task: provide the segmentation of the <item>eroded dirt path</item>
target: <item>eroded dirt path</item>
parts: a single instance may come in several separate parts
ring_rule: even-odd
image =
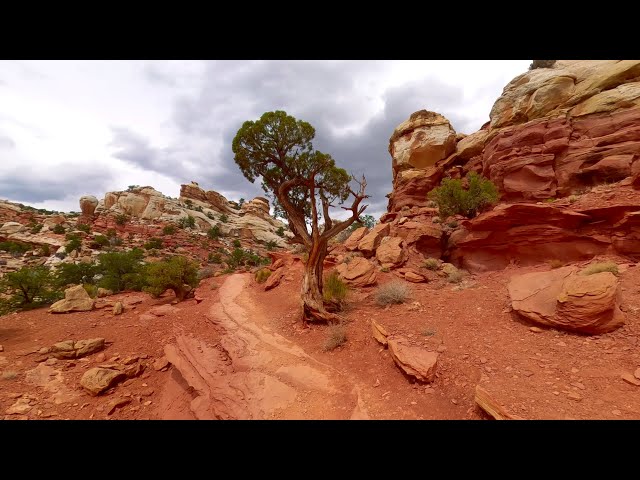
[[[355,385],[332,367],[313,358],[301,348],[269,328],[265,320],[247,294],[238,300],[250,278],[247,274],[237,274],[228,277],[219,290],[219,299],[205,315],[205,319],[218,334],[219,342],[212,344],[201,338],[183,333],[176,336],[175,344],[165,345],[165,354],[174,367],[165,387],[164,398],[165,408],[161,418],[230,419],[348,419],[367,418]]]

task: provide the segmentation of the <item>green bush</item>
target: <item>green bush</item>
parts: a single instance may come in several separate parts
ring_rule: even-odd
[[[103,235],[96,235],[90,245],[92,249],[100,249],[102,248],[110,245],[110,239]]]
[[[441,216],[446,218],[452,215],[460,214],[465,216],[471,218],[498,201],[499,195],[496,187],[493,183],[474,172],[470,172],[467,176],[469,186],[467,190],[464,189],[462,180],[446,178],[442,180],[441,186],[434,188],[427,196],[437,203]]]
[[[123,214],[117,214],[115,217],[115,223],[120,226],[122,226],[126,224],[128,220],[128,219],[127,215]]]
[[[268,251],[272,251],[277,247],[277,243],[273,240],[268,240],[270,241],[266,242],[265,247]]]
[[[183,217],[178,220],[178,226],[183,229],[190,228],[194,228],[196,224],[195,218],[193,216],[189,215],[187,217]]]
[[[208,256],[208,262],[210,263],[217,264],[221,264],[222,262],[222,258],[221,254],[215,254],[211,252],[210,252]]]
[[[60,298],[60,294],[51,290],[53,282],[53,278],[49,269],[44,266],[39,266],[31,267],[25,266],[15,272],[8,272],[0,281],[0,292],[11,297],[7,300],[3,301],[3,305],[0,308],[0,313],[4,314],[20,308],[24,309],[33,308],[51,303]]]
[[[174,291],[176,298],[180,301],[184,300],[189,291],[198,285],[198,265],[185,257],[179,256],[175,256],[162,261],[149,264],[146,269],[147,282],[148,286],[144,290],[154,296],[158,296],[170,289]]]
[[[107,238],[112,239],[110,238],[115,238],[117,237],[117,233],[115,229],[113,228],[109,228],[106,233]]]
[[[78,224],[77,226],[76,224],[76,229],[86,233],[90,233],[91,227],[87,224]]]
[[[362,215],[347,228],[347,231],[352,232],[362,227],[366,227],[372,229],[376,224],[376,219],[371,215]]]
[[[64,227],[60,224],[56,224],[53,228],[52,231],[53,233],[58,234],[64,234],[66,231]]]
[[[225,260],[229,268],[236,270],[235,269],[241,266],[258,266],[268,264],[271,262],[269,258],[265,258],[258,255],[254,252],[250,250],[244,250],[240,248],[236,248],[229,254],[228,254]]]
[[[84,289],[90,297],[95,299],[97,297],[98,287],[92,284],[83,284]]]
[[[233,240],[232,244],[235,248],[239,248],[241,247],[241,243],[240,240],[236,239],[234,240]]]
[[[188,209],[192,209],[193,207],[193,201],[191,199],[187,199],[185,202],[185,204]]]
[[[259,270],[258,270],[255,275],[255,279],[257,283],[263,283],[269,278],[272,273],[271,270],[267,269],[268,268],[264,268]]]
[[[147,250],[157,249],[161,249],[163,246],[163,240],[159,238],[153,237],[149,239],[149,241],[144,244],[144,248]]]
[[[602,263],[596,263],[589,265],[584,269],[581,272],[582,275],[590,275],[603,272],[610,272],[617,276],[619,272],[617,264],[610,262],[604,262]]]
[[[134,248],[133,250],[125,252],[111,252],[98,255],[98,271],[102,276],[97,285],[117,293],[124,290],[134,290],[141,291],[145,284],[142,260],[144,255],[142,249]]]
[[[65,252],[68,254],[75,250],[79,250],[82,244],[81,240],[79,236],[75,234],[68,234],[67,233],[66,238],[68,242],[65,246]]]
[[[137,188],[139,188],[139,185],[129,185],[127,191],[130,192],[134,191]]]
[[[334,271],[324,278],[323,287],[323,296],[325,301],[334,303],[340,306],[345,299],[348,291],[348,286],[339,277],[338,273]]]
[[[173,225],[168,225],[164,226],[162,231],[163,233],[163,235],[171,235],[175,233],[176,231],[176,227]]]
[[[30,250],[32,248],[28,244],[12,241],[5,241],[0,243],[0,250],[2,250],[15,255],[21,255]]]
[[[542,68],[552,68],[557,61],[558,60],[533,60],[529,67],[529,70],[532,70]]]
[[[95,284],[95,275],[99,273],[95,263],[88,263],[80,262],[76,264],[70,263],[62,263],[57,266],[54,278],[54,284],[63,289],[69,285],[88,284]]]
[[[48,244],[44,244],[40,246],[40,255],[43,256],[47,256],[47,257],[51,255],[51,250],[49,245]]]
[[[228,216],[226,214],[222,214],[220,217],[220,221],[223,223],[227,223],[228,221]]]
[[[43,224],[36,224],[31,228],[30,233],[35,234],[39,233],[42,229],[43,228]]]
[[[209,219],[214,220],[215,220],[215,217],[213,213],[211,212],[207,212],[206,215]]]
[[[276,234],[281,237],[284,237],[285,235],[284,231],[284,227],[280,226],[276,231]]]
[[[216,225],[212,227],[207,231],[207,235],[209,239],[214,240],[216,240],[222,236],[222,233],[220,229],[219,225],[216,224]]]

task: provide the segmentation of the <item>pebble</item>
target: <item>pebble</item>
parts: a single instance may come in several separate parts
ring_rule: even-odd
[[[572,383],[569,385],[579,388],[581,390],[585,390],[585,386],[582,383],[576,382]]]
[[[564,342],[560,341],[559,343],[558,341],[556,345],[563,347],[565,347],[568,345]]]
[[[552,393],[557,396],[561,393],[557,391],[553,391]]]
[[[4,352],[4,348],[1,344],[0,347],[0,352]]]
[[[624,373],[621,377],[625,382],[631,384],[631,385],[640,386],[640,380],[638,379],[633,375],[629,373]]]
[[[451,401],[454,405],[458,405],[458,401],[455,399],[451,399]]]
[[[145,401],[143,405],[146,406],[147,406],[151,405],[152,401],[148,400],[150,401]]]
[[[529,377],[535,374],[533,373],[535,372],[529,371],[523,371],[523,375],[527,377]]]
[[[640,379],[640,368],[637,368],[634,373],[634,376],[638,379]]]
[[[570,392],[568,395],[569,400],[570,399],[578,402],[582,400],[582,397],[578,394],[574,392]]]
[[[616,409],[614,411],[613,409],[611,413],[616,416],[620,416],[621,415],[621,411]]]
[[[411,403],[410,401],[411,405],[417,405],[417,402],[416,401],[412,401]]]
[[[480,363],[483,364],[487,363],[487,359],[485,357],[481,357],[480,359]]]
[[[579,370],[575,368],[572,368],[571,371],[571,373],[575,374],[579,373]]]
[[[530,331],[536,333],[540,333],[544,331],[542,329],[538,327],[533,326],[529,328]]]
[[[446,346],[442,345],[441,345],[437,348],[437,352],[440,352],[441,353],[445,351],[446,350]]]

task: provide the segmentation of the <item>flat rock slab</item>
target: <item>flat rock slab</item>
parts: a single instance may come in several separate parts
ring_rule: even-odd
[[[123,371],[107,368],[95,367],[87,371],[81,378],[80,383],[90,394],[95,395],[99,394],[120,382],[126,380],[127,376]]]
[[[58,359],[70,359],[79,358],[94,353],[103,349],[105,344],[105,338],[94,338],[96,339],[77,340],[79,341],[68,340],[54,344],[47,352]]]
[[[438,352],[430,352],[423,348],[411,345],[407,339],[397,336],[387,337],[389,351],[396,364],[408,375],[414,377],[421,382],[431,382],[435,380],[435,375],[437,366]]]

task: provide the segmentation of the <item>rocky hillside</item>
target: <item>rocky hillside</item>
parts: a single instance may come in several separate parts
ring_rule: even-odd
[[[490,121],[472,135],[457,134],[447,119],[438,113],[421,110],[397,127],[390,138],[389,149],[392,159],[393,191],[389,196],[388,212],[381,220],[391,226],[391,235],[403,238],[415,252],[446,259],[471,271],[500,269],[513,262],[524,265],[554,260],[565,262],[588,259],[598,254],[615,253],[637,260],[640,256],[640,67],[640,61],[556,61],[550,68],[536,68],[516,77],[506,86],[490,112]],[[461,178],[471,171],[481,173],[498,187],[501,203],[492,210],[470,220],[462,218],[440,219],[426,195],[446,177]]]
[[[258,251],[287,246],[286,237],[290,234],[283,223],[270,216],[268,199],[258,197],[240,206],[214,191],[204,191],[194,182],[181,186],[180,199],[175,199],[164,195],[151,187],[131,187],[126,191],[106,193],[100,201],[94,196],[82,196],[79,201],[81,213],[61,213],[48,211],[0,200],[0,272],[14,271],[25,265],[42,265],[53,266],[60,263],[89,262],[103,251],[105,246],[100,244],[106,237],[111,246],[126,248],[147,246],[150,253],[164,251],[182,254],[206,263],[210,253],[220,249],[232,250],[237,240],[242,247]],[[79,237],[81,243],[78,248],[68,251],[69,234]],[[220,235],[210,239],[206,233],[215,226]],[[151,239],[160,239],[155,249],[147,243]]]

